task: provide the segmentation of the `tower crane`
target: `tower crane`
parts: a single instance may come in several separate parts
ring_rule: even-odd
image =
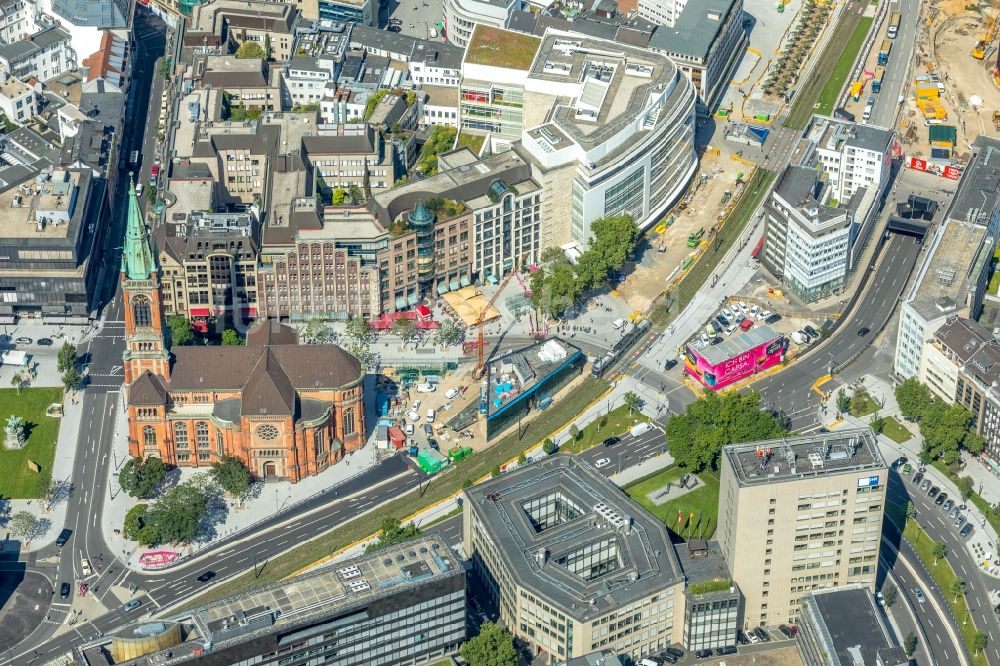
[[[512,269],[505,278],[501,281],[497,290],[487,303],[481,310],[477,318],[476,327],[477,325],[477,364],[473,374],[474,378],[479,379],[482,375],[484,366],[485,348],[484,330],[485,320],[488,311],[492,307],[511,279],[520,269],[523,260],[522,256],[515,264]]]

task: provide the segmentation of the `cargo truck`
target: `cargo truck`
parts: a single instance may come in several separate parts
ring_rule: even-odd
[[[896,39],[901,19],[901,11],[892,11],[890,17],[887,32],[887,37],[890,39]]]
[[[885,67],[881,66],[877,66],[874,76],[872,80],[872,93],[879,93],[880,91],[882,81],[884,77],[885,71]]]
[[[883,40],[878,56],[877,64],[882,66],[887,65],[891,49],[892,42],[889,40]]]

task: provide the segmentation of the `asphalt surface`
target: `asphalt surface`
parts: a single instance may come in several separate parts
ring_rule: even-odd
[[[885,72],[882,85],[882,92],[875,95],[875,103],[869,124],[881,127],[893,127],[895,114],[899,105],[898,98],[907,78],[910,63],[917,39],[916,33],[919,16],[919,0],[899,0],[899,7],[902,15],[897,37],[893,44],[888,63],[885,67]],[[884,34],[884,29],[873,43],[879,45]]]
[[[756,381],[750,386],[760,392],[769,407],[783,410],[792,418],[792,430],[806,430],[818,428],[821,422],[818,410],[822,399],[818,393],[808,389],[818,379],[847,364],[861,354],[888,322],[901,296],[919,253],[920,245],[917,238],[896,234],[891,234],[874,260],[865,284],[858,288],[864,291],[853,309],[828,338],[818,342],[816,348],[806,351],[801,358],[779,372]],[[859,335],[859,331],[865,328],[870,329],[866,335]]]

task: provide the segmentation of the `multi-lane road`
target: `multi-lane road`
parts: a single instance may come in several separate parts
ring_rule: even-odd
[[[898,33],[893,45],[889,61],[886,66],[882,86],[882,92],[875,95],[875,103],[869,124],[877,126],[890,128],[894,126],[894,118],[899,105],[898,99],[905,87],[910,70],[909,66],[917,40],[917,25],[919,18],[919,0],[900,0],[901,19]],[[874,40],[875,45],[881,44],[882,32]]]

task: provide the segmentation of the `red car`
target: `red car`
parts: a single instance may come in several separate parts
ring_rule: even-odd
[[[151,168],[151,183],[155,183],[159,174],[160,169],[158,165],[153,165]]]

